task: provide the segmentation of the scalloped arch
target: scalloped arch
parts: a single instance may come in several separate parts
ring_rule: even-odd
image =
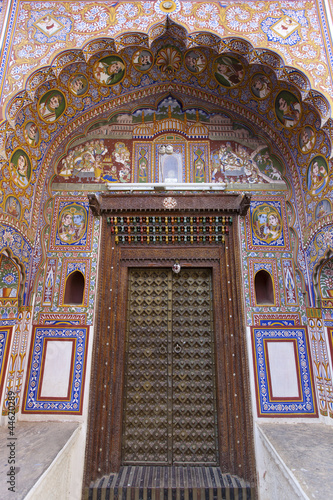
[[[206,47],[214,50],[217,54],[229,52],[242,56],[248,61],[249,65],[258,64],[268,67],[274,71],[278,81],[285,81],[292,85],[296,91],[301,94],[302,101],[311,105],[317,112],[321,119],[321,126],[330,118],[331,108],[327,99],[318,91],[311,89],[309,81],[306,75],[297,69],[284,64],[282,57],[271,50],[253,47],[250,42],[239,37],[229,37],[223,39],[209,32],[198,32],[190,33],[182,26],[172,21],[167,17],[165,21],[158,23],[151,27],[147,34],[143,32],[131,32],[121,34],[114,38],[102,38],[91,41],[83,45],[81,49],[71,50],[66,50],[55,56],[50,65],[34,71],[27,79],[25,89],[14,96],[7,105],[5,113],[7,120],[12,124],[20,110],[33,102],[38,87],[44,83],[52,80],[56,81],[63,69],[70,64],[84,62],[88,64],[91,58],[103,52],[119,52],[127,47],[136,46],[150,47],[153,43],[167,35],[184,44],[186,48],[199,47]]]

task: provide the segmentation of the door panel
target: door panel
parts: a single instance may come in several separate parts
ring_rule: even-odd
[[[131,269],[129,275],[129,289],[127,314],[126,371],[123,436],[123,464],[149,463],[158,464],[217,464],[217,429],[215,395],[215,379],[212,307],[211,269],[182,269],[178,275],[167,269]]]

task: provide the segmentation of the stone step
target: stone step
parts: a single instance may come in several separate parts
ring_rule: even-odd
[[[186,467],[172,466],[168,467],[162,466],[123,466],[118,473],[112,473],[93,482],[84,492],[83,500],[252,500],[256,499],[255,489],[247,482],[237,476],[224,473],[223,475],[218,467],[190,466]]]

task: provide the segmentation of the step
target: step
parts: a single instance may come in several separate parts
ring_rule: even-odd
[[[216,500],[252,500],[256,499],[255,489],[247,482],[237,476],[224,473],[223,475],[218,467],[189,466],[183,467],[172,466],[168,467],[160,466],[123,466],[118,473],[112,473],[101,478],[92,483],[84,492],[84,500]]]

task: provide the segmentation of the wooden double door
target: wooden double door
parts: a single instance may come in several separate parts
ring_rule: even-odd
[[[152,195],[99,195],[90,197],[90,205],[94,215],[101,218],[101,230],[99,262],[98,297],[95,320],[89,404],[89,415],[84,486],[106,474],[118,473],[124,464],[189,465],[217,465],[222,472],[236,474],[251,482],[256,480],[245,328],[242,306],[242,281],[240,264],[239,217],[245,215],[249,202],[246,197],[235,195],[173,195],[178,209],[164,211],[165,193]],[[158,240],[151,237],[161,218],[171,224],[170,236]],[[229,223],[224,240],[212,238],[214,224],[221,224]],[[134,217],[137,225],[147,226],[145,231],[130,238],[124,229],[133,225]],[[188,241],[188,228],[196,225],[198,238]],[[177,238],[173,238],[172,228],[186,226]],[[115,216],[119,219],[122,240],[115,231]],[[177,260],[182,266],[178,275],[171,270]]]
[[[124,404],[123,416],[122,464],[191,465],[218,465],[218,440],[215,377],[215,360],[212,279],[211,268],[184,268],[177,274],[170,268],[129,268],[127,306]]]

